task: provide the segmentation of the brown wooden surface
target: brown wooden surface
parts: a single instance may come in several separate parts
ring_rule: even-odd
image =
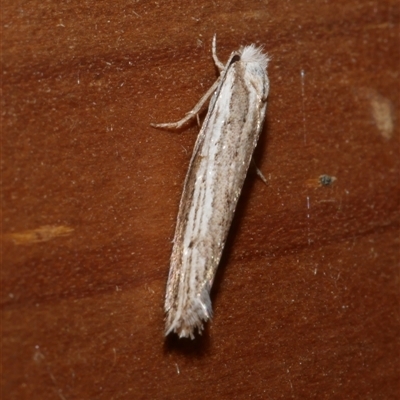
[[[3,180],[2,271],[2,399],[172,399],[238,398],[399,399],[399,2],[394,0],[284,1],[204,1],[200,2],[104,1],[6,1],[2,2],[2,176]],[[250,171],[212,293],[215,316],[202,336],[193,341],[163,337],[163,301],[176,215],[185,174],[198,128],[193,125],[176,134],[150,128],[151,122],[169,122],[184,116],[217,77],[209,49],[213,33],[217,32],[219,57],[224,61],[240,44],[261,43],[272,57],[269,69],[271,85],[266,126],[256,153],[257,164],[270,181],[267,187]],[[324,173],[338,178],[331,186],[319,186],[318,177]]]

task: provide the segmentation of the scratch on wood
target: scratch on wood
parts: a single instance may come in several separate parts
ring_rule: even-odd
[[[23,232],[8,233],[4,235],[5,239],[11,240],[17,245],[25,245],[29,244],[36,243],[46,242],[56,238],[70,235],[74,230],[73,228],[66,226],[61,225],[61,226],[46,225],[34,229],[22,231]]]

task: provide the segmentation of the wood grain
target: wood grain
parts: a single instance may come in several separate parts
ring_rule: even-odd
[[[316,2],[257,1],[149,2],[105,1],[37,2],[3,1],[2,52],[2,399],[119,399],[290,398],[325,399],[361,398],[398,399],[399,353],[399,3],[393,0]],[[215,315],[202,336],[193,341],[163,338],[163,301],[176,216],[183,182],[198,128],[194,125],[177,134],[151,129],[150,123],[179,120],[216,79],[209,46],[214,32],[218,35],[219,58],[224,61],[240,44],[261,43],[272,57],[269,72],[271,84],[266,126],[257,149],[257,164],[269,181],[268,187],[249,172],[212,294]],[[323,173],[337,178],[330,186],[321,186],[318,179]]]

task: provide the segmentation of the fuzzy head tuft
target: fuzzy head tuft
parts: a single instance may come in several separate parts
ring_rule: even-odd
[[[262,52],[263,48],[261,47],[257,47],[253,44],[251,44],[251,45],[243,47],[240,50],[240,56],[242,61],[252,63],[258,63],[264,69],[266,69],[270,60],[270,59],[267,54],[266,54]]]

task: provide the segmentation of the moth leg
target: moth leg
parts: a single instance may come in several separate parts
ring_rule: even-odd
[[[219,83],[220,79],[219,77],[206,93],[200,100],[192,110],[187,113],[185,117],[178,121],[173,123],[150,124],[152,126],[157,128],[178,129],[181,127],[187,122],[198,115],[202,108],[205,103],[208,99],[215,91]]]
[[[261,171],[257,166],[254,160],[254,158],[253,157],[251,162],[254,169],[255,167],[255,171],[259,178],[267,185],[268,185],[268,181],[265,177]]]
[[[219,71],[220,72],[221,72],[225,69],[225,65],[218,59],[216,52],[216,35],[215,33],[213,38],[212,45],[212,56],[215,64]]]

